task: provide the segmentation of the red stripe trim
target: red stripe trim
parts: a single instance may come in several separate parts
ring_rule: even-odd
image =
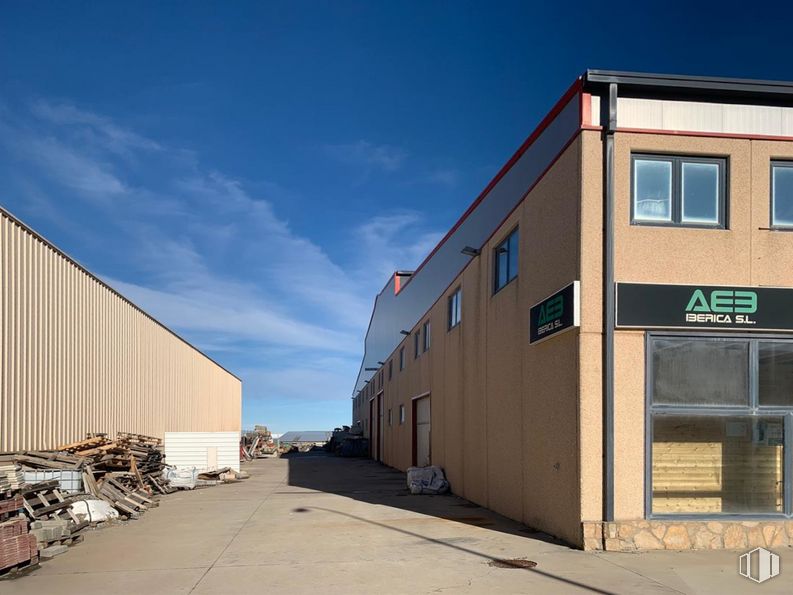
[[[580,76],[556,103],[531,134],[474,201],[452,227],[415,270],[413,278],[451,236],[456,231],[496,185],[509,171],[528,149],[567,105],[571,99],[579,93],[583,84]]]
[[[580,136],[580,130],[576,130],[571,137],[543,171],[536,180],[520,199],[515,206],[503,220],[495,227],[493,231],[483,243],[482,247],[493,237],[524,201],[570,146]],[[436,300],[419,317],[417,322],[411,329],[411,334],[400,340],[396,347],[388,356],[385,361],[395,357],[403,346],[407,347],[406,343],[420,326],[425,317],[446,295],[451,288],[456,285],[460,276],[471,263],[475,259],[471,259],[455,274],[452,280],[440,294]],[[481,255],[478,258],[485,256]]]

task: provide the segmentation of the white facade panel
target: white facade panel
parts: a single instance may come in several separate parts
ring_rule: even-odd
[[[236,471],[240,470],[240,432],[165,432],[164,446],[165,450],[165,462],[178,468],[196,468],[200,470],[209,470],[230,467]]]
[[[698,132],[706,133],[783,137],[793,135],[793,108],[787,107],[665,100],[624,97],[618,99],[617,115],[619,128]],[[595,96],[592,99],[593,122],[599,121],[597,116]]]

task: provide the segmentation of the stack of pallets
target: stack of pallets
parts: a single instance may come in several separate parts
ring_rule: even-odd
[[[21,513],[24,503],[23,497],[17,492],[18,488],[5,485],[13,482],[6,481],[0,489],[0,575],[16,572],[21,569],[38,563],[38,550],[35,536],[29,533],[28,519]],[[5,469],[5,476],[12,472],[16,480],[16,470],[12,471]]]

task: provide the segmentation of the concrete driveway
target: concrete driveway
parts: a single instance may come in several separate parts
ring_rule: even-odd
[[[410,496],[404,488],[404,475],[370,461],[342,459],[312,453],[286,458],[254,461],[244,467],[253,476],[244,482],[170,495],[138,521],[86,534],[84,542],[25,576],[0,582],[0,595],[54,593],[60,595],[109,593],[114,595],[282,593],[631,593],[791,593],[793,565],[787,578],[787,563],[793,561],[789,548],[782,551],[782,574],[759,586],[737,575],[737,552],[584,553],[567,547],[475,505],[453,496]],[[492,560],[524,558],[538,563],[533,569],[495,567]]]

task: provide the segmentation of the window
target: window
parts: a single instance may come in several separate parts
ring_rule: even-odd
[[[423,352],[427,352],[430,348],[431,336],[431,330],[430,321],[426,321],[423,325]]]
[[[518,275],[518,264],[519,236],[517,227],[509,236],[496,247],[495,252],[495,291],[497,292]]]
[[[404,424],[405,422],[405,409],[404,405],[400,405],[399,410],[399,421],[400,425]]]
[[[399,371],[404,370],[405,366],[405,348],[401,346],[399,353]]]
[[[393,359],[390,359],[388,365],[388,380],[391,381],[393,376]]]
[[[419,331],[414,334],[414,359],[419,357],[420,353],[420,331]]]
[[[632,155],[632,224],[644,224],[726,228],[726,160],[721,158],[708,158],[653,155]]]
[[[388,410],[388,418],[387,416],[389,426],[392,426],[392,410],[390,407]]]
[[[657,334],[648,337],[648,429],[650,440],[647,465],[648,473],[647,508],[650,515],[755,515],[760,514],[793,515],[791,500],[793,486],[785,473],[785,459],[791,447],[788,429],[793,426],[793,340],[728,336],[686,337]]]
[[[457,326],[461,321],[461,287],[458,287],[448,299],[448,328],[451,329]]]
[[[789,162],[772,162],[771,167],[771,227],[784,227],[793,228],[793,161]]]
[[[384,383],[384,371],[385,370],[381,369],[379,375],[379,383],[380,389],[383,389]]]

